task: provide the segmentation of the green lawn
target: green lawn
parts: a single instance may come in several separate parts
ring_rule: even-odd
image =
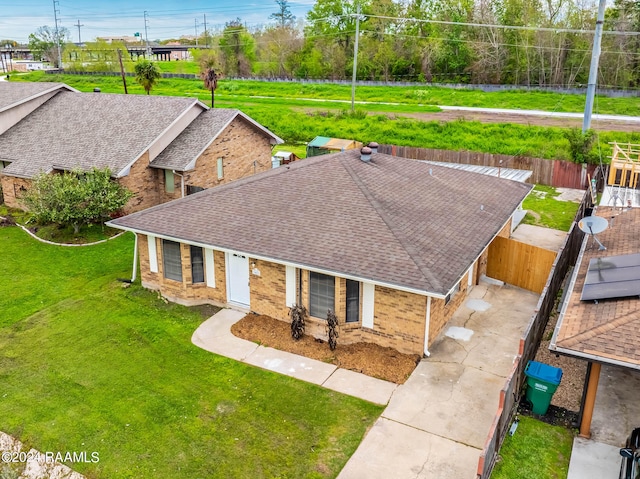
[[[579,207],[579,203],[568,201],[562,201],[555,198],[560,194],[555,188],[541,185],[536,185],[534,189],[523,202],[523,209],[529,210],[522,223],[536,225],[568,232]]]
[[[565,479],[567,476],[574,435],[571,430],[558,426],[552,426],[529,417],[521,416],[517,430],[513,436],[507,435],[499,454],[500,458],[493,471],[490,479]]]
[[[584,95],[566,95],[553,93],[517,91],[492,93],[432,87],[357,87],[357,100],[380,103],[359,104],[356,108],[367,117],[346,115],[349,109],[350,87],[345,85],[286,83],[228,80],[222,79],[216,91],[216,106],[241,109],[289,143],[308,142],[318,135],[416,147],[474,151],[566,160],[570,158],[568,141],[564,136],[564,128],[508,124],[485,124],[475,121],[456,120],[451,122],[421,121],[405,115],[438,111],[437,105],[457,105],[581,112],[584,107]],[[28,74],[12,76],[10,81],[62,81],[82,91],[91,91],[97,86],[104,92],[123,93],[122,81],[117,77],[62,75],[45,75],[42,71]],[[160,79],[151,94],[194,97],[210,105],[210,93],[199,79]],[[598,112],[605,113],[640,115],[640,101],[636,98],[598,98]],[[640,134],[621,132],[599,132],[598,138],[604,162],[611,153],[610,141],[640,143]],[[129,92],[143,95],[144,91],[133,79],[128,78]]]
[[[98,451],[98,464],[68,464],[90,478],[208,478],[335,477],[383,408],[376,405],[208,353],[190,344],[190,336],[204,318],[198,311],[166,302],[137,285],[125,289],[117,279],[130,277],[133,241],[130,234],[93,247],[62,247],[40,244],[15,227],[0,228],[1,257],[0,274],[0,429],[42,451]]]

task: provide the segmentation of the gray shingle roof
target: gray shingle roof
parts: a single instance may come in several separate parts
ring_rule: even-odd
[[[52,168],[73,169],[110,168],[114,174],[121,171],[140,155],[180,116],[199,102],[189,98],[91,93],[78,93],[62,91],[48,101],[0,136],[0,159],[13,162],[3,170],[3,174],[30,178],[41,172],[49,172]]]
[[[44,82],[33,83],[27,82],[0,82],[0,111],[10,108],[30,99],[52,91],[58,90],[77,91],[62,83]]]
[[[114,226],[245,253],[307,267],[441,295],[447,294],[498,232],[531,189],[530,185],[377,153],[369,164],[362,162],[356,149],[345,152],[307,159],[112,221]]]
[[[218,108],[208,110],[200,115],[157,157],[152,161],[151,166],[158,168],[173,169],[180,171],[186,170],[189,164],[200,156],[204,150],[236,117],[240,117],[269,136],[277,143],[283,143],[281,139],[236,109],[223,109]]]

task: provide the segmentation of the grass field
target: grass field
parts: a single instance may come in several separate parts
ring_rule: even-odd
[[[559,426],[553,426],[521,415],[517,430],[513,436],[507,435],[499,454],[500,458],[492,474],[490,479],[565,479],[567,476],[573,441],[574,432]]]
[[[579,207],[579,203],[558,200],[559,193],[555,188],[541,185],[536,185],[534,189],[523,202],[523,209],[529,210],[522,223],[536,225],[568,232]]]
[[[37,242],[15,227],[0,228],[0,243],[3,249],[0,276],[0,428],[40,451],[95,451],[100,455],[98,464],[68,464],[90,478],[272,478],[276,477],[315,478],[335,477],[380,412],[382,407],[209,353],[192,345],[189,338],[204,318],[199,311],[166,302],[137,285],[124,289],[117,278],[130,276],[133,239],[129,234],[97,246],[74,248],[45,245]]]
[[[355,139],[363,142],[376,141],[380,143],[455,150],[465,150],[556,159],[569,159],[569,145],[562,128],[507,124],[483,124],[479,122],[460,120],[451,122],[421,121],[404,115],[436,111],[441,104],[509,108],[532,108],[550,111],[582,111],[584,99],[582,95],[565,95],[553,93],[515,91],[494,93],[427,87],[358,87],[357,100],[374,103],[357,104],[357,115],[349,115],[350,86],[345,85],[285,83],[229,80],[222,79],[216,92],[216,106],[241,109],[289,143],[307,142],[319,135]],[[45,75],[41,71],[11,78],[21,81],[62,81],[82,91],[91,91],[97,86],[104,92],[123,93],[123,86],[119,77],[108,77],[61,75]],[[204,89],[201,80],[177,79],[161,79],[151,94],[194,97],[210,105],[210,92]],[[597,112],[640,115],[640,100],[625,98],[598,98]],[[610,154],[610,141],[639,143],[640,133],[600,132],[599,137],[603,160]],[[130,93],[143,94],[143,89],[130,78],[128,82]]]

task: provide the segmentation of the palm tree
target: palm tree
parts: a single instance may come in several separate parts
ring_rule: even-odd
[[[217,87],[218,75],[213,67],[207,67],[202,74],[203,79],[205,88],[211,90],[211,97],[212,109],[214,106],[214,92]]]
[[[135,70],[135,77],[138,83],[144,88],[148,96],[151,90],[161,76],[160,70],[158,68],[153,62],[146,60],[142,60],[137,62],[134,68]]]

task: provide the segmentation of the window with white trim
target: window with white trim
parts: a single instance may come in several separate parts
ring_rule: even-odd
[[[192,283],[204,283],[205,279],[204,270],[204,261],[203,248],[191,245],[190,247],[191,265],[192,279]]]
[[[173,193],[175,189],[175,183],[174,174],[172,170],[164,169],[165,175],[165,191],[168,193]]]
[[[358,322],[360,318],[360,283],[357,281],[346,279],[346,322]]]
[[[218,180],[220,180],[224,178],[223,159],[224,158],[218,158],[217,161],[217,174]]]
[[[163,240],[162,244],[163,248],[163,263],[164,277],[170,279],[182,282],[182,274],[181,251],[179,243],[167,240]]]
[[[310,272],[309,277],[309,314],[314,317],[321,318],[326,318],[329,309],[335,312],[335,277],[314,272]]]

